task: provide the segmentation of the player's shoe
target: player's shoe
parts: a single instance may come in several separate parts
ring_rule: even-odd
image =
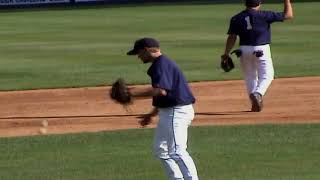
[[[259,112],[261,111],[263,107],[263,103],[262,96],[260,93],[255,92],[255,93],[250,94],[250,97],[249,95],[252,105],[251,111],[254,112]]]

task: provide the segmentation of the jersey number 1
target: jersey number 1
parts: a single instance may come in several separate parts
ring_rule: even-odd
[[[251,22],[250,21],[250,17],[248,16],[246,16],[245,19],[247,26],[247,30],[251,30],[252,28]]]

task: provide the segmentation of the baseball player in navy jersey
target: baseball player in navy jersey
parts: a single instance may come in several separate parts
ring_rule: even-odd
[[[137,55],[140,60],[144,63],[152,63],[148,70],[147,74],[150,75],[152,87],[143,90],[131,89],[131,95],[134,97],[152,97],[154,109],[150,113],[143,116],[140,122],[142,126],[148,125],[151,121],[153,116],[159,114],[159,121],[155,132],[154,143],[154,153],[161,161],[170,180],[182,179],[187,180],[198,180],[197,170],[193,160],[187,151],[188,128],[194,118],[194,113],[193,104],[195,103],[195,99],[187,82],[183,74],[175,62],[168,57],[162,54],[160,50],[159,42],[152,38],[143,38],[136,41],[132,50],[127,53],[129,55]]]
[[[274,22],[281,22],[293,18],[293,12],[290,0],[284,0],[284,8],[283,12],[265,11],[260,10],[262,0],[245,0],[246,9],[231,18],[228,32],[228,36],[223,57],[228,57],[239,35],[240,40],[239,44],[240,44],[239,50],[236,55],[240,57],[240,64],[244,77],[248,94],[252,104],[251,112],[260,112],[263,107],[263,103],[262,99],[271,83],[274,78],[274,71],[269,43],[271,43],[271,32],[270,25]]]

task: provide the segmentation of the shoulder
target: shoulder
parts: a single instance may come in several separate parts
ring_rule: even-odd
[[[262,10],[258,11],[258,13],[259,15],[264,17],[268,17],[280,14],[283,14],[283,12],[278,12],[267,10]]]
[[[244,10],[234,15],[232,18],[240,18],[244,16],[248,15],[249,11],[248,10]]]
[[[243,12],[241,12],[231,17],[231,21],[234,21],[242,16]]]
[[[167,56],[166,55],[162,55],[156,60],[159,65],[165,65],[166,66],[175,65],[175,62]]]
[[[276,20],[280,21],[284,18],[284,14],[283,12],[267,11],[259,11],[259,15],[265,19],[269,21],[278,21]]]
[[[273,14],[275,13],[272,11],[265,10],[261,10],[257,12],[259,13],[258,14],[263,16]]]
[[[180,71],[181,71],[178,64],[173,60],[167,56],[163,55],[162,56],[159,62],[162,64],[160,65],[163,71],[167,72],[168,73],[174,73]]]
[[[235,15],[231,17],[230,21],[233,22],[238,22],[240,20],[245,16],[247,16],[248,12],[245,10],[242,11]]]
[[[172,66],[174,66],[174,62],[171,59],[164,55],[162,55],[158,57],[152,64],[150,68],[152,70],[156,70],[156,68],[158,72],[159,71],[167,69],[171,67]]]

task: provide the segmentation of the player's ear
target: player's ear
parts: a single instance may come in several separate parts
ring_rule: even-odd
[[[152,48],[147,48],[147,51],[151,53],[156,53],[160,51],[160,49],[156,47],[150,47]]]

